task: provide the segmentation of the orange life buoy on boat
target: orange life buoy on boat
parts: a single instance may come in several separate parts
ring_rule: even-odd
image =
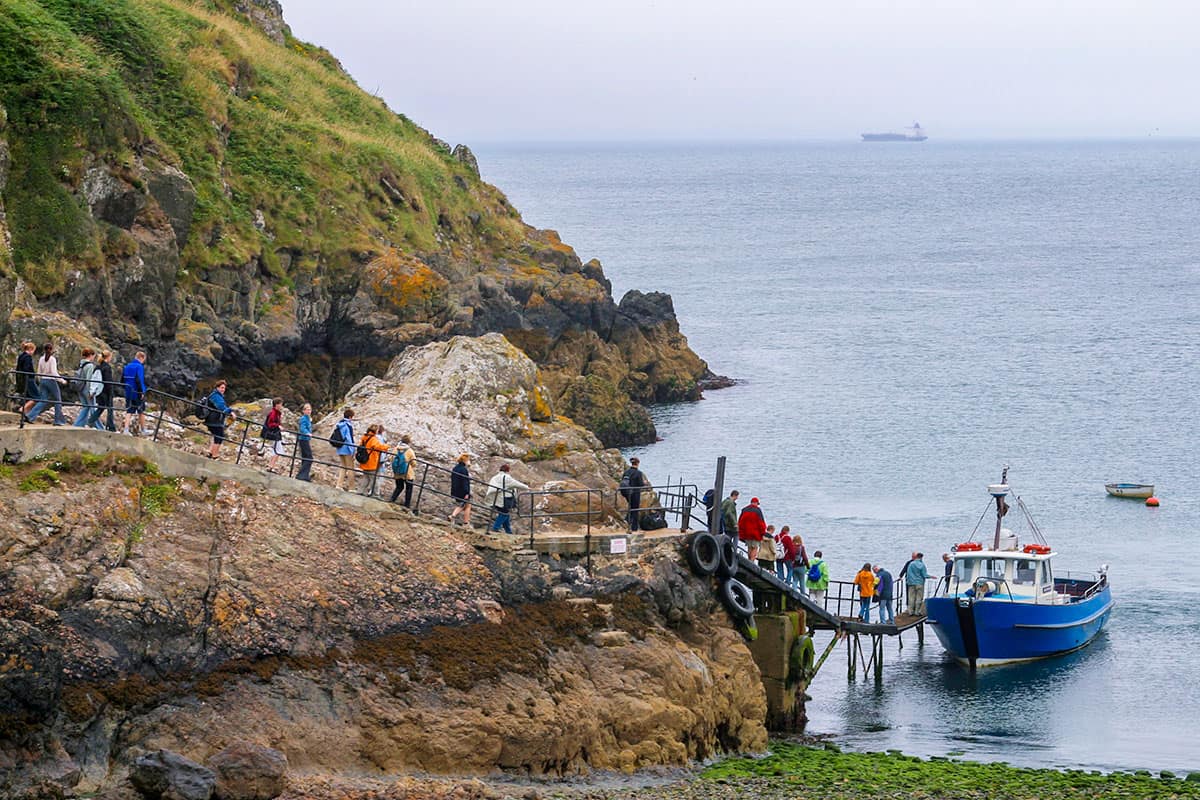
[[[1051,549],[1048,545],[1038,544],[1027,544],[1023,549],[1024,552],[1028,554],[1038,554],[1043,555],[1051,553]]]
[[[957,544],[955,548],[954,548],[956,552],[969,551],[982,551],[982,544],[978,542],[966,542]]]

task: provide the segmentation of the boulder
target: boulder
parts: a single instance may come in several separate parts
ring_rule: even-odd
[[[452,151],[452,157],[464,165],[477,179],[480,175],[478,163],[476,158],[471,150],[465,144],[457,144]]]
[[[272,800],[283,792],[286,784],[287,758],[281,751],[247,742],[236,742],[210,758],[207,765],[216,773],[216,797],[220,800]]]
[[[149,171],[145,176],[149,192],[166,215],[175,234],[178,248],[182,249],[186,243],[190,230],[197,200],[196,190],[187,175],[175,167],[166,166],[156,171]]]
[[[212,797],[216,781],[213,771],[183,756],[168,750],[157,750],[134,759],[130,774],[130,781],[148,800],[208,800]]]
[[[57,706],[62,689],[62,654],[54,640],[33,624],[21,620],[0,618],[0,728],[5,727],[3,718],[38,719],[52,713]]]

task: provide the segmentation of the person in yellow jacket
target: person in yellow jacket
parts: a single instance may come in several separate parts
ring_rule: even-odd
[[[870,606],[874,596],[877,579],[872,570],[872,566],[868,561],[855,576],[854,583],[858,588],[860,599],[860,607],[859,618],[866,623],[870,623]]]
[[[380,440],[378,436],[379,429],[377,425],[371,425],[359,441],[359,449],[365,449],[368,457],[365,462],[358,461],[358,457],[356,453],[356,461],[361,471],[359,493],[366,496],[371,496],[376,493],[378,473],[381,462],[381,457],[388,449],[385,443]]]

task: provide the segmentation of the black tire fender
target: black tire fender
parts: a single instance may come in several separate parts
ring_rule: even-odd
[[[728,535],[717,536],[720,558],[716,571],[717,575],[724,579],[730,579],[738,574],[738,554],[736,542]]]
[[[715,573],[721,561],[720,547],[717,538],[708,532],[699,532],[694,534],[688,544],[687,553],[688,562],[694,573],[701,577],[708,577]]]
[[[749,587],[735,579],[726,579],[721,586],[721,600],[728,610],[736,617],[749,618],[753,616],[754,612],[753,594]]]
[[[807,681],[811,678],[815,662],[815,647],[811,636],[806,635],[796,639],[793,643],[789,657],[789,682],[793,683]]]

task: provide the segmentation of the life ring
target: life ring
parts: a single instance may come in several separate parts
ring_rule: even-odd
[[[1023,551],[1028,554],[1034,554],[1045,555],[1050,553],[1051,549],[1048,545],[1038,544],[1028,544],[1024,546]]]
[[[746,618],[752,617],[754,613],[753,594],[749,588],[735,579],[728,579],[721,584],[721,597],[722,601],[731,614],[737,617]]]
[[[726,535],[717,537],[718,548],[720,555],[720,559],[716,569],[717,575],[723,579],[732,579],[738,572],[738,555],[737,546],[733,539]]]
[[[721,561],[721,551],[716,537],[709,533],[701,531],[693,535],[689,543],[687,551],[687,557],[692,570],[700,577],[712,576],[716,571]]]
[[[808,680],[812,677],[815,660],[815,649],[812,637],[807,635],[798,638],[793,642],[789,656],[788,683],[793,684]]]
[[[982,544],[978,542],[965,542],[957,544],[953,549],[957,552],[970,551],[982,551]]]

